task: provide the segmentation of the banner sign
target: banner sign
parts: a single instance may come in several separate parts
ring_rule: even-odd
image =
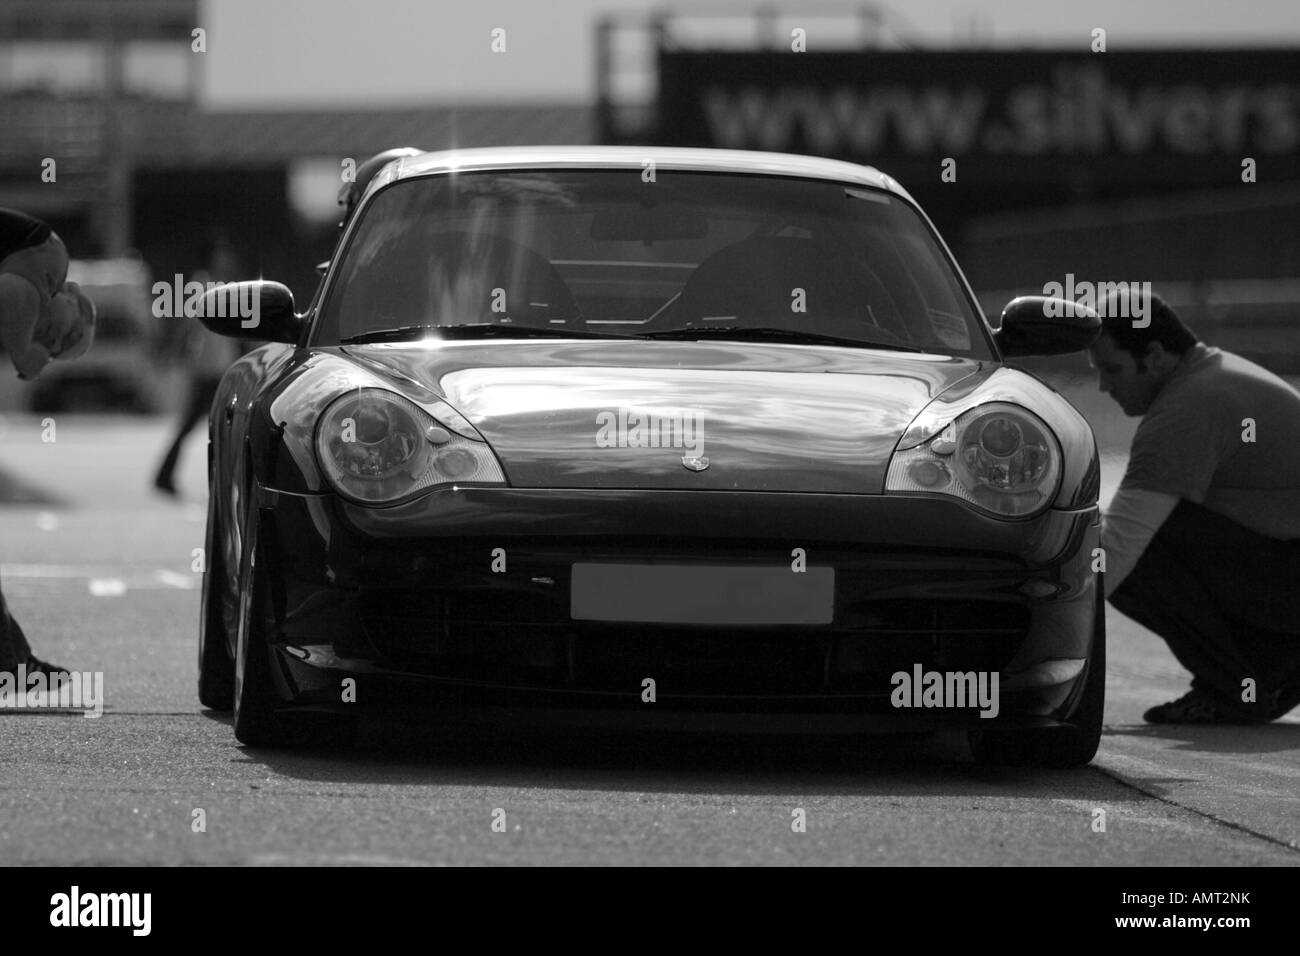
[[[767,150],[828,156],[877,166],[907,181],[908,174],[937,179],[943,159],[956,159],[959,179],[1057,183],[1086,179],[1122,179],[1137,185],[1195,186],[1240,181],[1244,160],[1254,159],[1259,180],[1300,179],[1300,49],[1081,51],[1005,50],[898,52],[660,52],[657,142],[664,144]]]

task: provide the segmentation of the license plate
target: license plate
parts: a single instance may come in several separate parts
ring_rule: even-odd
[[[804,572],[793,572],[790,567],[702,566],[576,563],[572,566],[570,614],[576,620],[713,625],[825,624],[833,620],[834,598],[834,568],[809,566]]]

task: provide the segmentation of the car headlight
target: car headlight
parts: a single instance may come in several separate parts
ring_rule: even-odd
[[[1028,517],[1045,509],[1056,496],[1061,480],[1061,451],[1054,435],[1042,420],[1024,408],[1007,403],[996,402],[977,406],[956,418],[934,437],[912,448],[896,452],[891,460],[886,481],[886,492],[943,494],[957,497],[999,517]]]
[[[498,462],[486,443],[474,441],[452,431],[409,400],[385,389],[369,387],[348,392],[331,402],[317,423],[316,452],[323,472],[332,487],[342,496],[363,504],[393,504],[435,486],[454,483],[504,483],[504,475]]]

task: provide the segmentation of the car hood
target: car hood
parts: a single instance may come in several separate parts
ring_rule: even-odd
[[[492,445],[513,487],[698,489],[880,494],[891,453],[910,422],[936,395],[980,369],[979,360],[865,349],[761,343],[704,342],[492,340],[426,342],[349,346],[342,350],[351,360],[415,397],[431,390],[461,412]]]

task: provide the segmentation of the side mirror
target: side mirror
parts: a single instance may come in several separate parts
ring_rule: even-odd
[[[284,284],[263,280],[243,282],[220,284],[208,290],[202,297],[198,317],[209,330],[229,337],[295,344],[300,340],[304,320],[295,311],[293,293]]]
[[[1000,326],[993,335],[1004,357],[1017,357],[1064,354],[1080,351],[1089,347],[1101,333],[1102,323],[1098,314],[1091,308],[1070,300],[1037,295],[1016,297],[1003,309]]]

